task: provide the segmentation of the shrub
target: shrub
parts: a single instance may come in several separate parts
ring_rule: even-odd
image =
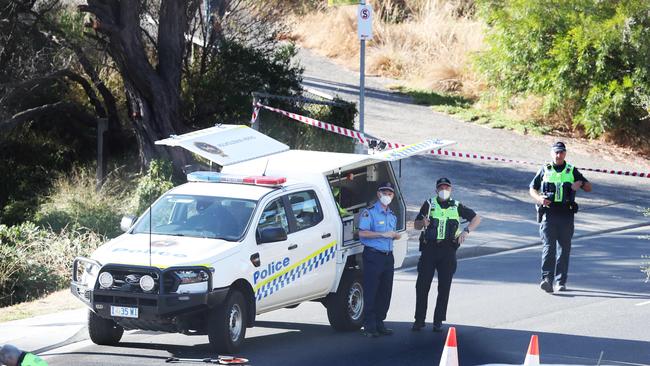
[[[49,228],[58,233],[66,227],[70,230],[89,231],[108,237],[115,237],[121,233],[119,225],[120,217],[124,214],[132,211],[128,197],[128,186],[131,179],[127,177],[119,177],[120,170],[115,170],[109,175],[99,191],[96,190],[94,170],[87,168],[74,168],[70,174],[58,177],[53,184],[52,192],[38,209],[35,217],[37,224]]]
[[[140,179],[137,186],[135,194],[136,206],[136,214],[139,215],[145,211],[159,196],[174,186],[172,179],[172,166],[171,162],[162,160],[153,160],[149,166],[147,174]]]
[[[477,58],[477,65],[492,85],[508,97],[519,94],[533,94],[545,97],[544,111],[550,113],[572,105],[574,113],[573,124],[584,129],[590,137],[597,137],[606,133],[633,135],[635,131],[650,132],[645,120],[650,109],[646,102],[650,91],[650,65],[647,61],[650,55],[650,3],[644,0],[612,1],[566,0],[541,1],[533,0],[514,0],[504,1],[482,0],[480,13],[489,25],[487,39],[488,49]]]
[[[69,284],[72,262],[75,257],[89,255],[105,238],[89,231],[70,230],[64,229],[57,233],[37,226],[29,221],[19,225],[13,226],[0,225],[0,284],[0,306],[6,306],[21,302],[35,299],[65,287]]]

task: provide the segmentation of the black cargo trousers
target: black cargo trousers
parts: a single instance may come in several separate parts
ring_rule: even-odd
[[[438,292],[434,316],[434,321],[439,323],[446,320],[446,315],[452,279],[457,267],[456,252],[457,248],[446,242],[439,243],[430,242],[423,245],[417,267],[418,273],[416,284],[416,299],[415,322],[424,322],[426,317],[428,302],[428,296],[433,278],[436,271],[438,272]]]

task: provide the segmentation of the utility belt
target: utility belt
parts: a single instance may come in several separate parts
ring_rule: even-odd
[[[387,256],[392,254],[392,251],[384,251],[376,249],[372,247],[367,246],[363,249],[365,250],[369,250],[367,251],[380,254],[385,255]]]
[[[565,214],[569,213],[574,214],[578,212],[579,208],[578,204],[574,202],[563,204],[554,204],[552,203],[550,207],[542,206],[537,206],[537,223],[541,222],[544,215],[553,214]]]
[[[456,249],[458,249],[460,245],[458,242],[458,239],[451,240],[447,239],[440,239],[442,240],[435,239],[431,240],[427,240],[426,232],[426,231],[421,231],[419,239],[419,251],[422,252],[425,248],[434,247],[442,248],[446,247],[450,247]]]

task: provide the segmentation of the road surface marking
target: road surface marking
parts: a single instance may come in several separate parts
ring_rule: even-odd
[[[648,301],[647,301],[635,304],[637,306],[641,306],[650,304],[650,300]]]

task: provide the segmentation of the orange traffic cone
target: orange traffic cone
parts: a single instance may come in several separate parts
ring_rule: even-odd
[[[532,335],[525,360],[523,366],[539,366],[540,364],[539,348],[538,341],[538,335]]]
[[[456,335],[456,331],[455,327],[450,327],[448,333],[445,346],[441,357],[439,365],[442,366],[458,366],[459,364]]]

